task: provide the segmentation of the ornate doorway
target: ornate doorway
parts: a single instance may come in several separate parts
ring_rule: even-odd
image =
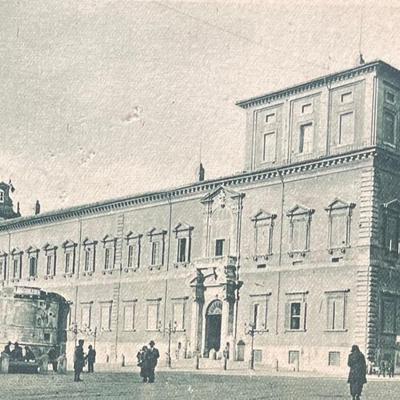
[[[214,349],[216,352],[220,350],[221,336],[222,310],[222,301],[217,299],[211,302],[208,307],[206,313],[206,322],[205,343],[204,356],[208,358],[210,350]]]

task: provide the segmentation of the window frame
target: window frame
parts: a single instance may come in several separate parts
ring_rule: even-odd
[[[264,132],[262,135],[262,163],[275,163],[277,158],[277,131],[275,130],[269,130],[271,131]],[[266,144],[267,144],[266,138],[268,137],[272,137],[273,135],[273,151],[270,153],[268,150],[267,152],[267,148]],[[271,154],[271,159],[267,158],[267,154]]]
[[[157,298],[159,299],[147,299],[146,302],[146,329],[144,330],[151,332],[160,332],[161,330],[160,310],[161,302],[161,298]],[[149,324],[149,316],[150,316],[149,312],[152,307],[156,307],[156,311],[155,326],[150,327]]]
[[[149,231],[147,235],[149,239],[150,250],[149,259],[149,269],[151,270],[155,268],[160,269],[165,263],[165,237],[168,231],[164,230],[158,230],[155,228]],[[158,252],[157,257],[154,257],[154,242],[158,248]]]
[[[311,228],[312,216],[316,210],[297,205],[290,209],[287,213],[287,217],[289,217],[289,249],[288,254],[290,257],[299,256],[305,257],[306,253],[310,251],[311,232]],[[304,226],[305,231],[304,234],[304,244],[303,248],[296,249],[294,246],[295,228],[300,221]]]
[[[109,235],[106,235],[102,240],[104,253],[103,251],[103,259],[102,274],[111,273],[116,269],[115,263],[116,261],[116,252],[117,238]]]
[[[53,279],[56,275],[57,250],[58,246],[53,246],[49,244],[46,244],[43,248],[44,252],[45,250],[46,264],[45,275],[45,279]],[[49,274],[49,261],[51,261],[51,267],[50,265],[51,270]]]
[[[136,271],[140,268],[141,256],[141,246],[142,234],[136,233],[131,231],[125,236],[126,246],[126,254],[125,263],[126,261],[125,270],[126,272],[130,270]]]
[[[11,281],[13,282],[17,282],[22,279],[22,271],[23,251],[17,248],[14,248],[11,253],[11,264],[12,268],[11,269],[12,274]]]
[[[269,310],[269,305],[271,294],[269,291],[269,293],[257,294],[250,294],[250,321],[254,328],[254,332],[268,332],[269,330],[268,324]],[[257,308],[258,311],[256,316],[255,312],[255,306],[259,306]]]
[[[276,214],[268,213],[263,210],[259,210],[256,215],[251,218],[254,225],[254,239],[253,260],[255,261],[266,260],[273,255],[273,240],[274,222],[277,216]],[[265,227],[268,232],[267,246],[265,252],[260,252],[260,239],[259,241],[261,227],[263,228]]]
[[[86,329],[90,329],[92,325],[93,320],[92,322],[93,301],[89,301],[91,302],[81,302],[80,305],[80,327],[82,330]],[[84,314],[83,310],[88,310],[88,324],[84,323],[83,318],[85,314]]]
[[[122,302],[123,306],[123,331],[126,332],[135,332],[136,330],[136,311],[137,299],[132,299],[134,300],[125,300]],[[132,313],[132,322],[131,326],[127,327],[126,314],[126,310],[131,307]]]
[[[27,249],[26,254],[27,252],[28,266],[28,280],[33,280],[37,279],[38,275],[39,259],[39,249],[35,247],[32,246]],[[32,262],[35,264],[34,267],[34,273],[33,275],[31,274]]]
[[[112,312],[113,302],[114,301],[111,300],[107,301],[100,301],[99,304],[100,317],[99,319],[100,331],[103,332],[111,332],[112,330]],[[103,317],[103,311],[106,310],[107,314],[105,323],[104,324]]]
[[[285,312],[285,332],[306,332],[307,328],[307,303],[308,291],[300,292],[286,293]],[[299,314],[293,315],[292,312],[292,304],[300,304]],[[294,317],[299,319],[299,328],[292,328],[292,321]]]
[[[343,290],[325,291],[326,313],[326,323],[325,332],[348,332],[347,323],[347,313],[348,294],[350,291],[350,289]],[[342,303],[342,308],[341,313],[336,313],[336,306],[331,316],[330,309],[330,300],[340,300]],[[342,319],[341,324],[336,324],[337,316],[342,314]]]
[[[95,272],[96,268],[96,247],[98,243],[96,240],[91,240],[87,238],[82,242],[83,248],[83,275],[91,275]]]
[[[75,274],[76,260],[76,251],[77,243],[74,242],[70,240],[66,240],[62,245],[63,250],[64,248],[64,267],[63,276],[67,277],[71,277]]]
[[[184,297],[180,298],[172,298],[171,301],[171,316],[172,326],[175,330],[177,332],[184,332],[186,331],[187,319],[187,310],[188,306],[187,303],[188,297]],[[177,321],[175,313],[175,307],[177,306],[181,306],[182,308],[182,319],[181,321]]]
[[[174,228],[173,232],[175,233],[176,243],[176,258],[175,265],[177,266],[182,265],[186,265],[191,263],[192,251],[192,235],[194,227],[189,224],[185,223],[180,223]],[[180,255],[182,255],[180,252],[180,244],[182,240],[186,240],[184,255],[183,260],[181,259]]]
[[[7,281],[8,260],[8,255],[6,252],[0,251],[0,281],[4,281],[3,282]]]
[[[392,257],[399,257],[400,253],[400,202],[397,198],[391,201],[383,204],[383,248],[386,254]],[[395,250],[393,250],[387,239],[393,235],[389,230],[390,226],[388,222],[390,218],[396,221],[394,236]]]
[[[384,107],[383,109],[382,116],[382,140],[384,144],[390,147],[396,147],[397,137],[398,122],[397,121],[397,114],[396,110],[390,109],[388,107]],[[392,132],[393,136],[393,142],[387,140],[387,135],[385,121],[385,116],[389,116],[393,117],[393,128]]]
[[[297,155],[301,156],[308,155],[312,154],[314,149],[314,136],[315,134],[314,121],[312,120],[308,121],[303,121],[298,125],[299,127],[297,148],[296,151]],[[308,151],[305,151],[305,145],[306,141],[304,140],[306,136],[305,133],[304,127],[311,127],[311,142],[310,142]]]

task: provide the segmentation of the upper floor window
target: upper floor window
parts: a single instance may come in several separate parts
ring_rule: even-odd
[[[334,291],[325,293],[326,297],[326,317],[327,315],[326,324],[326,329],[330,331],[341,331],[345,330],[346,326],[346,312],[347,290],[345,291]]]
[[[12,279],[15,280],[20,280],[22,277],[22,256],[23,252],[17,248],[14,248],[12,252],[11,251],[12,265]]]
[[[76,248],[77,244],[76,243],[69,240],[64,242],[62,246],[64,250],[64,273],[67,275],[73,275],[75,272],[75,266]]]
[[[141,241],[142,235],[130,231],[126,237],[127,250],[126,263],[126,267],[130,269],[135,269],[139,268],[140,264],[141,248]]]
[[[7,262],[8,254],[0,251],[0,280],[4,280],[4,282],[7,278]]]
[[[96,255],[96,249],[97,241],[92,241],[87,238],[83,241],[84,261],[84,272],[87,273],[91,273],[95,271]]]
[[[267,124],[272,123],[274,123],[276,120],[276,114],[274,113],[268,113],[267,115],[266,113],[265,120]]]
[[[301,113],[304,114],[309,114],[313,112],[313,107],[312,103],[306,103],[301,106]]]
[[[383,141],[386,143],[393,145],[395,144],[395,139],[396,119],[396,115],[392,112],[388,110],[385,109],[383,113]]]
[[[55,246],[51,246],[50,244],[46,244],[43,248],[45,252],[46,262],[46,272],[45,277],[50,278],[55,276],[56,274],[56,253],[57,247]]]
[[[216,257],[220,257],[224,256],[225,239],[216,239],[215,242],[215,255]]]
[[[299,137],[298,152],[300,154],[307,154],[312,152],[313,148],[313,139],[314,131],[313,124],[311,123],[307,123],[305,124],[301,124],[300,127]]]
[[[276,135],[275,130],[271,132],[265,133],[263,136],[263,149],[262,158],[263,162],[274,162],[276,159]]]
[[[27,251],[28,257],[28,269],[29,267],[28,276],[30,278],[36,278],[38,273],[38,263],[39,249],[36,248],[31,246],[32,247],[29,247]]]
[[[300,292],[298,293],[287,293],[287,300],[285,306],[285,329],[288,331],[306,331],[306,314],[307,304],[306,299],[308,292]]]
[[[186,263],[191,261],[191,243],[193,227],[185,223],[180,223],[175,227],[174,231],[177,241],[177,252],[176,263]]]
[[[351,91],[347,91],[349,92],[345,92],[340,95],[340,102],[343,103],[349,103],[353,102],[353,92]]]
[[[268,329],[268,305],[270,293],[266,294],[250,295],[251,311],[250,319],[251,323],[256,331],[264,331]]]
[[[386,90],[385,91],[385,101],[391,104],[394,104],[395,102],[395,96],[393,92]]]
[[[261,210],[251,219],[254,223],[254,255],[253,255],[255,259],[262,258],[266,258],[272,254],[272,244],[274,221],[277,215],[268,213],[262,210]]]
[[[4,192],[1,188],[0,190],[0,203],[4,203],[5,197]]]
[[[381,314],[382,332],[388,334],[396,334],[396,301],[394,297],[390,296],[386,296],[382,298],[381,305]]]
[[[104,271],[110,271],[114,269],[115,265],[115,261],[116,247],[117,239],[108,235],[107,235],[102,239],[104,250]]]
[[[165,236],[167,232],[165,230],[161,230],[157,231],[154,227],[148,234],[150,241],[150,267],[160,267],[164,265],[165,245]]]
[[[287,215],[290,219],[289,240],[290,246],[289,255],[299,254],[304,255],[309,250],[310,246],[310,236],[311,220],[314,210],[310,209],[297,205],[288,211]]]
[[[384,247],[386,251],[397,256],[399,253],[399,247],[400,215],[400,201],[396,199],[383,205],[384,211]]]
[[[339,115],[339,122],[338,143],[340,145],[348,145],[353,143],[354,141],[354,114],[351,110],[351,112],[347,112]]]
[[[339,199],[336,199],[325,209],[328,213],[329,222],[328,223],[328,250],[332,250],[339,249],[343,251],[346,248],[350,246],[351,220],[352,211],[356,204],[352,203],[347,203]]]

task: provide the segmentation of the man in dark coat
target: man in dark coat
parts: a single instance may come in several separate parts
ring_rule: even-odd
[[[74,381],[76,382],[81,382],[80,375],[83,369],[85,362],[85,357],[83,349],[84,340],[80,339],[78,342],[78,346],[76,346],[74,354],[74,373],[75,371],[74,377]]]
[[[364,355],[362,354],[357,345],[353,345],[350,354],[348,358],[348,365],[350,368],[348,382],[350,385],[350,393],[353,400],[359,400],[362,392],[363,386],[367,381],[366,378],[366,363]]]
[[[159,353],[158,349],[154,347],[156,343],[152,340],[149,344],[150,347],[148,349],[145,356],[145,360],[146,366],[148,369],[147,374],[148,372],[148,381],[149,383],[153,383],[155,379],[155,369],[159,357]]]
[[[10,340],[7,345],[5,347],[3,352],[9,355],[11,355],[11,349],[12,343]]]
[[[89,373],[93,373],[94,371],[94,365],[96,358],[96,351],[97,350],[93,349],[92,345],[89,345],[88,348],[88,353],[86,357],[88,364],[88,371]]]

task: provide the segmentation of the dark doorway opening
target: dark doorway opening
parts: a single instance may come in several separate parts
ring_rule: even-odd
[[[220,351],[221,341],[221,334],[222,312],[222,302],[219,300],[214,300],[209,306],[206,313],[206,326],[205,349],[204,356],[208,357],[212,348],[216,352]]]

